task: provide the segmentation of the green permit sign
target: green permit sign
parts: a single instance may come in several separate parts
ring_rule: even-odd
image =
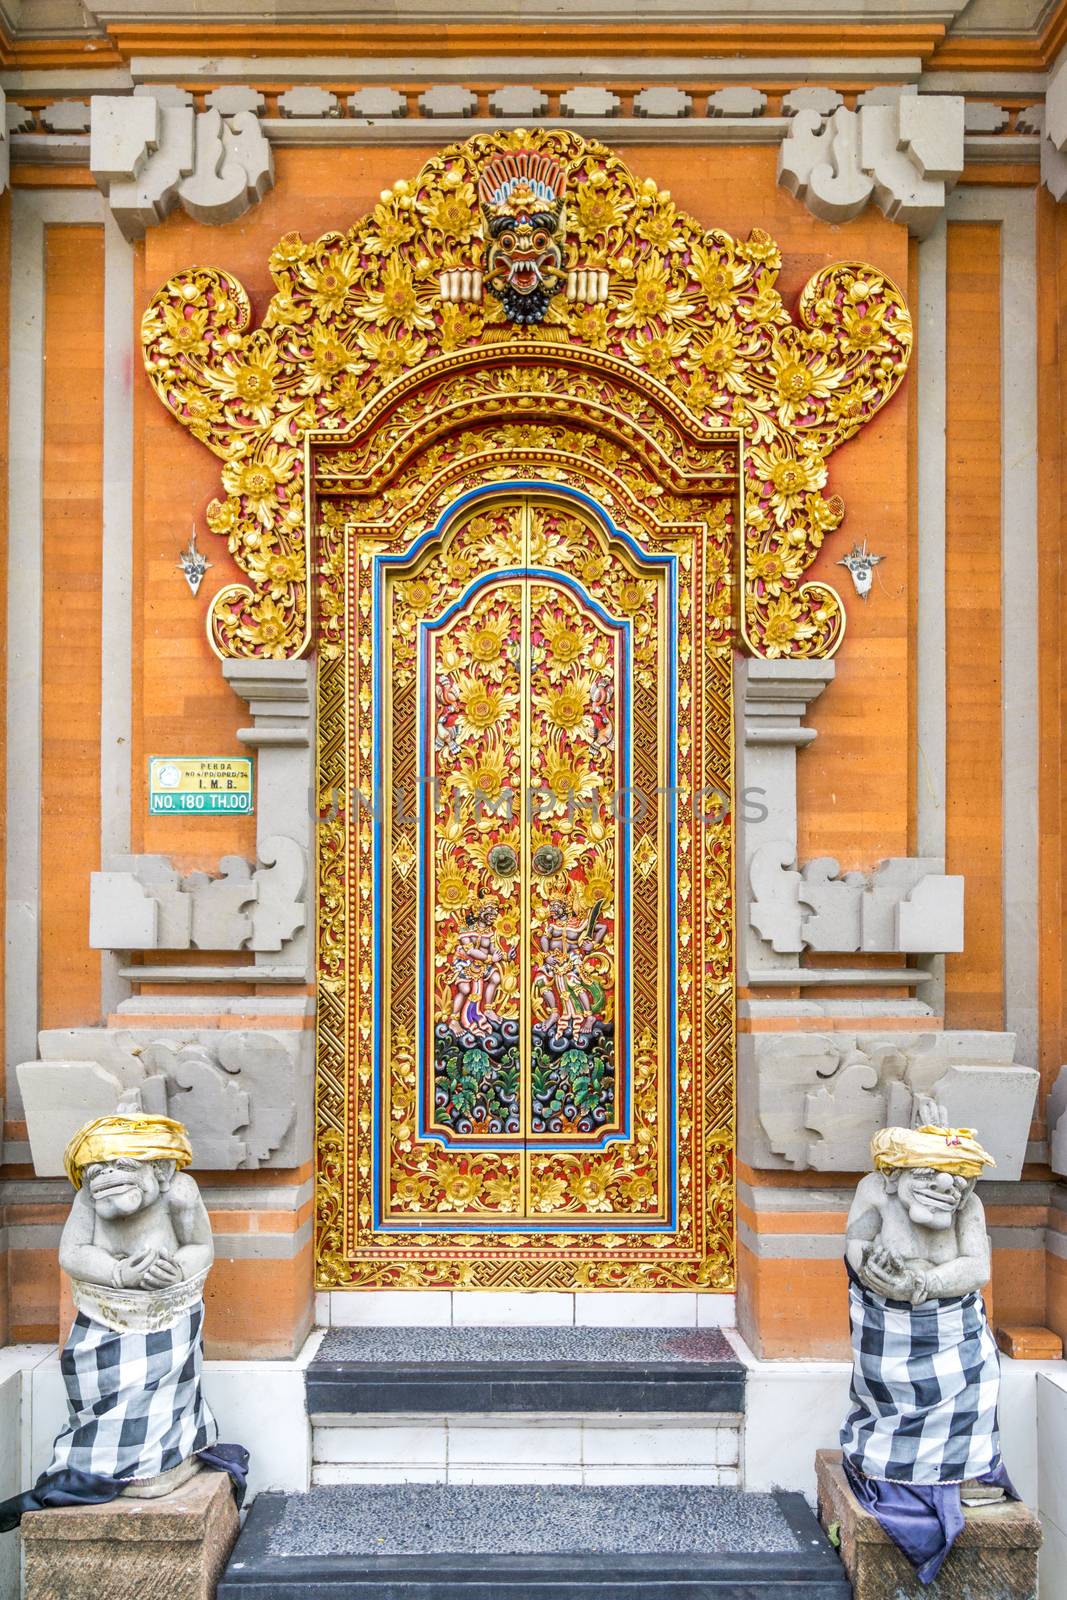
[[[194,814],[198,815],[249,814],[253,812],[252,758],[216,757],[150,757],[149,762],[149,814]]]

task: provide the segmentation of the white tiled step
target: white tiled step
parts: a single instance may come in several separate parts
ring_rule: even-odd
[[[610,1484],[686,1483],[735,1488],[741,1484],[741,1417],[730,1414],[568,1416],[538,1413],[521,1415],[391,1416],[315,1424],[312,1441],[312,1482],[316,1484],[400,1482]]]

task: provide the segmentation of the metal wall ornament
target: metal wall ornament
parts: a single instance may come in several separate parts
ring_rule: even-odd
[[[843,501],[826,493],[829,455],[889,401],[907,369],[912,343],[911,318],[897,285],[872,267],[844,261],[818,271],[800,295],[794,322],[775,287],[782,257],[772,238],[757,228],[743,241],[695,222],[651,179],[639,179],[606,146],[560,129],[478,135],[431,158],[414,180],[399,180],[354,228],[307,243],[295,232],[282,238],[269,259],[276,290],[260,328],[252,329],[249,296],[230,273],[194,267],[172,278],[153,299],[143,319],[144,360],[155,391],[174,416],[223,460],[223,497],[212,502],[207,517],[249,579],[218,592],[211,605],[208,634],[221,657],[298,657],[312,642],[308,610],[310,514],[304,480],[303,439],[310,430],[346,430],[383,389],[431,359],[517,336],[504,298],[474,304],[441,297],[442,278],[473,284],[508,275],[479,203],[479,186],[489,164],[526,152],[557,165],[567,184],[560,226],[530,251],[542,290],[560,272],[587,285],[584,302],[554,292],[523,334],[614,355],[661,383],[696,419],[739,430],[746,443],[741,642],[755,656],[826,657],[840,645],[845,619],[840,597],[827,583],[802,581],[825,538],[843,520]]]

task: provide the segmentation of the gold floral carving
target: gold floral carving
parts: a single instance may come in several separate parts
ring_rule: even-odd
[[[780,249],[761,229],[738,241],[687,216],[652,179],[639,179],[607,148],[563,130],[483,134],[432,157],[414,180],[399,180],[354,228],[307,243],[296,233],[281,239],[269,261],[276,289],[260,328],[252,328],[248,295],[231,274],[193,267],[173,278],[156,294],[143,320],[144,361],[154,389],[174,416],[223,460],[222,495],[207,509],[210,527],[224,537],[248,581],[225,588],[212,601],[208,635],[222,656],[290,657],[310,645],[309,564],[312,533],[305,473],[305,440],[311,431],[344,434],[391,387],[454,354],[513,349],[513,333],[499,304],[443,304],[437,289],[441,272],[481,268],[485,249],[476,195],[478,175],[493,154],[526,146],[558,156],[568,178],[565,266],[608,270],[609,301],[596,306],[553,299],[544,324],[524,330],[523,345],[560,343],[637,368],[693,420],[739,432],[744,441],[744,531],[735,529],[742,580],[738,624],[742,644],[756,656],[826,656],[838,648],[844,629],[843,603],[831,587],[803,576],[845,512],[840,497],[827,493],[829,457],[888,401],[905,375],[911,348],[911,320],[897,285],[872,267],[846,262],[820,269],[803,290],[793,319],[777,291]]]

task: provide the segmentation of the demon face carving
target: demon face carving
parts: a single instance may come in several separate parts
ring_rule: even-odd
[[[485,225],[487,248],[484,288],[501,301],[507,319],[518,324],[540,323],[544,318],[550,301],[564,286],[562,242],[566,175],[560,163],[550,156],[525,149],[495,157],[485,168],[479,181],[479,198]]]

